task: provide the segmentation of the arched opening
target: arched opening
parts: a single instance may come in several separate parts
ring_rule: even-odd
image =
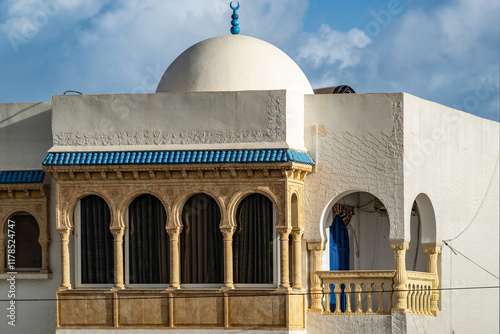
[[[323,225],[326,229],[327,243],[326,247],[327,255],[322,267],[332,271],[355,270],[361,271],[372,270],[394,270],[394,255],[389,240],[390,225],[388,213],[384,203],[371,193],[358,191],[344,194],[331,202],[324,215]],[[357,303],[353,295],[344,292],[354,288],[350,282],[337,287],[333,283],[330,287],[332,291],[330,298],[330,309],[335,312],[337,301],[340,305],[340,312],[346,312],[348,298],[351,306]],[[363,309],[367,309],[367,293],[363,291],[361,302]],[[383,298],[383,306],[387,309],[387,293]],[[379,298],[374,294],[372,301],[376,306]],[[340,289],[340,295],[336,299],[334,288]]]
[[[220,209],[216,201],[208,195],[204,194],[196,194],[188,199],[183,208],[182,217],[183,229],[181,235],[181,282],[187,284],[222,284],[224,279],[223,250],[223,237],[219,227],[221,219],[221,214]]]
[[[81,199],[75,210],[75,219],[77,231],[77,252],[79,253],[78,272],[78,279],[80,284],[112,284],[114,281],[114,239],[110,230],[111,216],[109,207],[104,199],[95,195],[90,195]]]
[[[418,204],[414,201],[411,212],[410,223],[410,232],[411,240],[410,238],[409,248],[406,254],[406,269],[412,271],[417,271],[426,272],[426,257],[423,251],[422,242],[422,235],[423,229],[421,216]]]
[[[237,227],[233,239],[233,266],[234,282],[238,284],[274,284],[274,272],[275,236],[273,204],[271,200],[265,196],[260,194],[253,194],[244,198],[238,207],[236,219]]]
[[[333,202],[324,216],[324,226],[326,227],[327,245],[326,249],[331,250],[332,234],[339,233],[341,237],[344,233],[332,231],[332,225],[337,216],[342,219],[344,225],[336,224],[338,228],[347,230],[348,238],[344,243],[349,245],[349,262],[348,266],[350,270],[390,270],[394,269],[394,255],[390,245],[389,237],[390,227],[389,217],[384,203],[371,193],[365,192],[353,192],[343,196]],[[330,252],[328,252],[328,267],[330,267]],[[345,256],[347,252],[342,253]]]
[[[153,283],[165,284],[169,282],[169,239],[165,228],[166,224],[166,212],[164,206],[158,198],[152,195],[144,194],[134,199],[130,205],[128,211],[128,228],[125,241],[126,253],[126,271],[129,284],[155,284]]]
[[[12,263],[14,269],[18,271],[39,271],[42,267],[42,248],[38,241],[40,232],[38,223],[32,215],[26,212],[20,212],[13,215],[4,225],[5,247],[5,263],[7,271],[12,271],[8,263]],[[15,249],[15,262],[9,261],[9,249]],[[13,235],[12,240],[8,235]]]
[[[291,197],[291,224],[293,228],[298,228],[299,226],[299,212],[298,199],[296,194],[294,192]]]
[[[437,234],[436,219],[434,209],[431,200],[426,194],[422,193],[415,198],[415,203],[418,208],[418,212],[419,218],[421,222],[421,242],[425,244],[435,244],[438,239]]]

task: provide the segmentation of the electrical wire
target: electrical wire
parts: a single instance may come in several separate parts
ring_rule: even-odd
[[[478,215],[486,201],[486,199],[490,191],[499,165],[500,155],[497,158],[494,170],[490,179],[490,181],[484,196],[475,214],[470,222],[464,230],[456,236],[454,238],[443,240],[444,243],[449,242],[454,240],[458,238],[468,230],[472,225],[475,221]]]
[[[302,293],[278,293],[242,294],[234,294],[228,295],[219,293],[219,294],[188,295],[182,296],[151,296],[129,297],[118,297],[76,298],[38,298],[16,299],[0,299],[0,302],[9,302],[13,300],[16,302],[32,302],[55,301],[77,301],[100,300],[145,300],[168,299],[183,299],[190,298],[194,299],[207,298],[223,298],[228,297],[233,298],[237,297],[241,298],[248,297],[284,296],[306,296],[323,295],[323,292],[319,292],[315,293],[311,292],[304,292]],[[475,287],[459,287],[428,289],[413,289],[397,290],[393,289],[389,290],[373,290],[371,293],[383,292],[388,293],[400,292],[431,291],[444,291],[467,290],[477,290],[500,289],[500,286],[479,286]],[[343,291],[343,293],[350,294],[363,293],[367,293],[367,291],[360,292],[352,291],[349,292]]]
[[[455,255],[459,254],[486,272],[497,279],[500,279],[500,278],[483,267],[477,263],[472,260],[468,257],[454,248],[445,241],[443,241],[446,246],[450,248],[450,249]]]

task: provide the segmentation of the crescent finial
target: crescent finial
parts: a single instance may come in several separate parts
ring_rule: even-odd
[[[236,8],[233,6],[233,2],[230,3],[230,8],[234,11],[235,11],[239,10],[240,6],[240,4],[238,1],[237,4],[238,4]]]
[[[232,19],[231,23],[232,27],[231,26],[230,32],[234,35],[238,34],[240,33],[239,22],[239,17],[237,13],[237,11],[240,7],[240,3],[238,1],[237,3],[237,7],[235,7],[234,8],[233,3],[231,0],[230,5],[230,7],[233,11],[233,13],[231,17]]]

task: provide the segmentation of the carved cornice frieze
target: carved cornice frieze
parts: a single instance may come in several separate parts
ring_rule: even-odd
[[[279,96],[270,96],[268,100],[267,121],[267,128],[263,129],[235,130],[226,129],[220,130],[181,130],[175,129],[134,131],[81,133],[79,132],[67,133],[62,132],[53,134],[53,139],[54,145],[61,146],[103,146],[118,145],[122,146],[127,145],[178,145],[201,144],[243,143],[260,142],[278,142],[286,140],[286,103],[284,98]]]
[[[175,182],[178,180],[213,180],[242,179],[250,181],[254,179],[279,179],[286,178],[291,181],[298,181],[300,184],[312,167],[308,165],[286,162],[288,163],[273,163],[272,165],[259,163],[252,163],[228,166],[221,164],[216,164],[208,166],[207,164],[187,165],[120,165],[112,166],[108,165],[102,166],[99,165],[83,166],[76,165],[72,166],[45,166],[44,170],[50,173],[56,181],[77,182],[130,181],[144,181]]]

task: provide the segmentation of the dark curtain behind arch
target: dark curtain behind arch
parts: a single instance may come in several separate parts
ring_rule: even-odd
[[[166,224],[166,212],[160,200],[154,196],[145,194],[138,197],[130,204],[129,209],[129,283],[134,284],[169,283],[169,239],[165,228]]]
[[[42,267],[42,248],[38,241],[39,237],[39,227],[35,218],[31,215],[27,213],[22,213],[12,216],[9,220],[16,222],[13,229],[15,234],[15,247],[16,251],[15,256],[15,268],[23,268],[38,269]],[[5,264],[7,269],[8,259],[8,244],[6,241],[5,252]],[[4,226],[4,236],[7,236],[7,221]]]
[[[114,255],[113,236],[110,230],[110,211],[105,201],[98,196],[93,195],[81,198],[81,278],[83,284],[112,284],[114,281]]]
[[[182,216],[183,228],[181,236],[181,254],[182,258],[181,269],[181,279],[182,283],[223,283],[223,237],[219,227],[221,219],[221,215],[219,207],[215,200],[206,194],[198,194],[191,197],[186,203],[183,209]]]
[[[240,205],[237,212],[237,222],[238,226],[233,238],[233,261],[234,283],[273,283],[273,204],[268,198],[260,194],[254,194],[245,198]]]

